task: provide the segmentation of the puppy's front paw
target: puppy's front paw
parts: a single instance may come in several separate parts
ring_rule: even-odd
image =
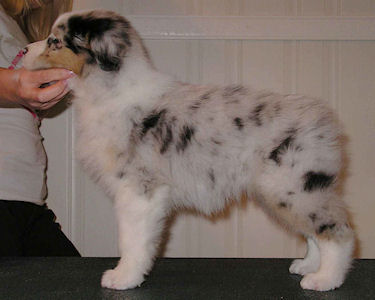
[[[140,286],[144,279],[143,275],[137,276],[132,275],[125,271],[118,268],[114,268],[116,269],[112,269],[108,270],[103,274],[101,282],[101,286],[107,288],[119,290],[123,290],[135,288],[135,287]]]
[[[318,264],[314,264],[314,262],[310,260],[310,261],[306,259],[295,259],[292,263],[289,269],[289,272],[292,274],[306,275],[307,274],[316,272],[318,270],[319,266]]]
[[[344,280],[345,279],[340,276],[336,278],[330,278],[332,277],[325,275],[327,274],[320,274],[320,272],[316,273],[307,274],[303,279],[302,279],[300,284],[303,289],[313,290],[320,291],[328,291],[340,287]]]

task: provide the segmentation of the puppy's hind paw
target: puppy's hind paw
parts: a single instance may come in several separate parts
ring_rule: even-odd
[[[143,275],[139,276],[130,276],[126,271],[120,270],[117,268],[108,270],[103,274],[101,282],[101,286],[105,288],[115,289],[118,290],[122,290],[131,289],[141,285],[141,284],[144,280],[144,279]]]

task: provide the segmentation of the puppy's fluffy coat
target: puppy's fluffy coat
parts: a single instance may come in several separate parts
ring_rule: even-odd
[[[103,11],[88,11],[64,14],[56,21],[49,39],[30,45],[23,64],[30,69],[53,67],[58,65],[74,69],[80,76],[71,82],[75,98],[73,102],[78,118],[78,154],[86,169],[106,190],[114,200],[119,228],[119,243],[121,258],[116,269],[106,271],[102,278],[102,286],[117,289],[128,289],[140,285],[151,268],[162,230],[164,218],[172,208],[181,206],[194,208],[207,214],[223,209],[229,199],[238,199],[242,193],[254,195],[267,212],[291,229],[307,237],[308,249],[306,258],[292,262],[290,272],[304,275],[300,285],[305,289],[328,290],[341,286],[350,265],[353,248],[354,234],[348,223],[346,209],[336,190],[342,165],[342,146],[340,142],[340,129],[331,111],[319,100],[293,95],[286,96],[270,92],[258,91],[238,85],[224,87],[193,85],[178,82],[158,72],[152,65],[140,38],[127,20],[113,12]]]

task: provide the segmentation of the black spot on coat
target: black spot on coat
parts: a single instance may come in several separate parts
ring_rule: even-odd
[[[291,208],[291,204],[284,201],[282,201],[278,203],[278,207],[281,208],[285,208],[289,209]]]
[[[211,95],[213,92],[213,90],[211,90],[201,95],[198,100],[193,103],[190,107],[190,109],[194,111],[195,110],[199,109],[204,102],[210,99]]]
[[[144,119],[142,123],[141,137],[145,136],[150,129],[156,126],[159,121],[161,118],[166,112],[166,110],[164,109],[159,112],[155,112],[151,114],[145,118]]]
[[[208,172],[208,176],[212,184],[213,185],[214,185],[216,180],[215,175],[213,169],[210,169]]]
[[[274,110],[275,116],[279,116],[281,111],[281,104],[282,103],[278,102],[274,105]]]
[[[170,125],[167,125],[166,128],[166,132],[163,138],[162,139],[162,145],[160,151],[161,154],[164,154],[168,149],[173,140],[173,133]]]
[[[121,179],[125,176],[125,172],[121,171],[116,174],[117,178]]]
[[[335,176],[333,175],[329,175],[323,172],[319,172],[309,171],[304,176],[304,182],[305,180],[304,187],[304,191],[308,192],[312,192],[319,189],[324,189],[330,186],[333,182],[335,178]]]
[[[194,110],[198,110],[200,108],[201,104],[201,102],[197,101],[195,103],[190,106],[190,109],[194,111]]]
[[[195,128],[190,126],[184,125],[180,134],[180,141],[177,143],[176,148],[179,153],[181,151],[184,152],[188,145],[191,141],[191,139],[195,133]]]
[[[233,120],[233,121],[236,126],[237,126],[238,130],[242,130],[244,126],[243,121],[241,118],[237,117]]]
[[[269,155],[269,159],[270,159],[276,162],[276,164],[280,165],[281,163],[281,157],[280,159],[281,154],[286,152],[291,145],[294,139],[294,137],[293,136],[289,136],[281,142],[280,145],[275,148]]]
[[[313,223],[316,221],[317,217],[316,213],[311,213],[310,212],[309,217]]]
[[[225,97],[230,97],[237,94],[241,94],[240,95],[245,93],[245,88],[243,86],[239,85],[233,85],[225,87],[223,95]]]
[[[257,127],[262,126],[263,123],[261,117],[261,113],[264,109],[266,105],[267,104],[263,103],[258,105],[252,111],[249,116],[249,119],[254,122]]]
[[[329,224],[325,224],[321,225],[317,231],[318,234],[322,234],[324,232],[329,229],[330,230],[332,230],[336,225],[336,223],[333,223]]]
[[[214,91],[211,91],[207,92],[200,96],[200,100],[202,100],[202,101],[210,99],[210,97],[213,92]]]

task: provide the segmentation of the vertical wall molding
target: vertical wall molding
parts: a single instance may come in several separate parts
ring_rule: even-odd
[[[73,138],[72,131],[73,127],[72,122],[72,109],[67,112],[66,120],[67,124],[66,125],[67,130],[66,131],[66,138],[65,136],[67,150],[66,157],[66,168],[67,172],[66,177],[67,175],[66,186],[67,195],[66,204],[67,226],[67,232],[69,236],[72,236],[73,226],[72,221],[73,223],[73,186],[74,182],[73,173],[73,162],[72,157],[73,155],[71,149],[73,149],[72,136]]]
[[[86,198],[84,194],[83,173],[80,167],[78,160],[76,156],[76,131],[75,127],[72,127],[71,135],[72,151],[71,159],[72,163],[72,222],[71,220],[72,228],[72,240],[76,247],[81,250],[84,256],[85,250],[85,204]],[[75,124],[76,119],[75,112],[71,108],[70,113],[72,121],[72,124]]]

